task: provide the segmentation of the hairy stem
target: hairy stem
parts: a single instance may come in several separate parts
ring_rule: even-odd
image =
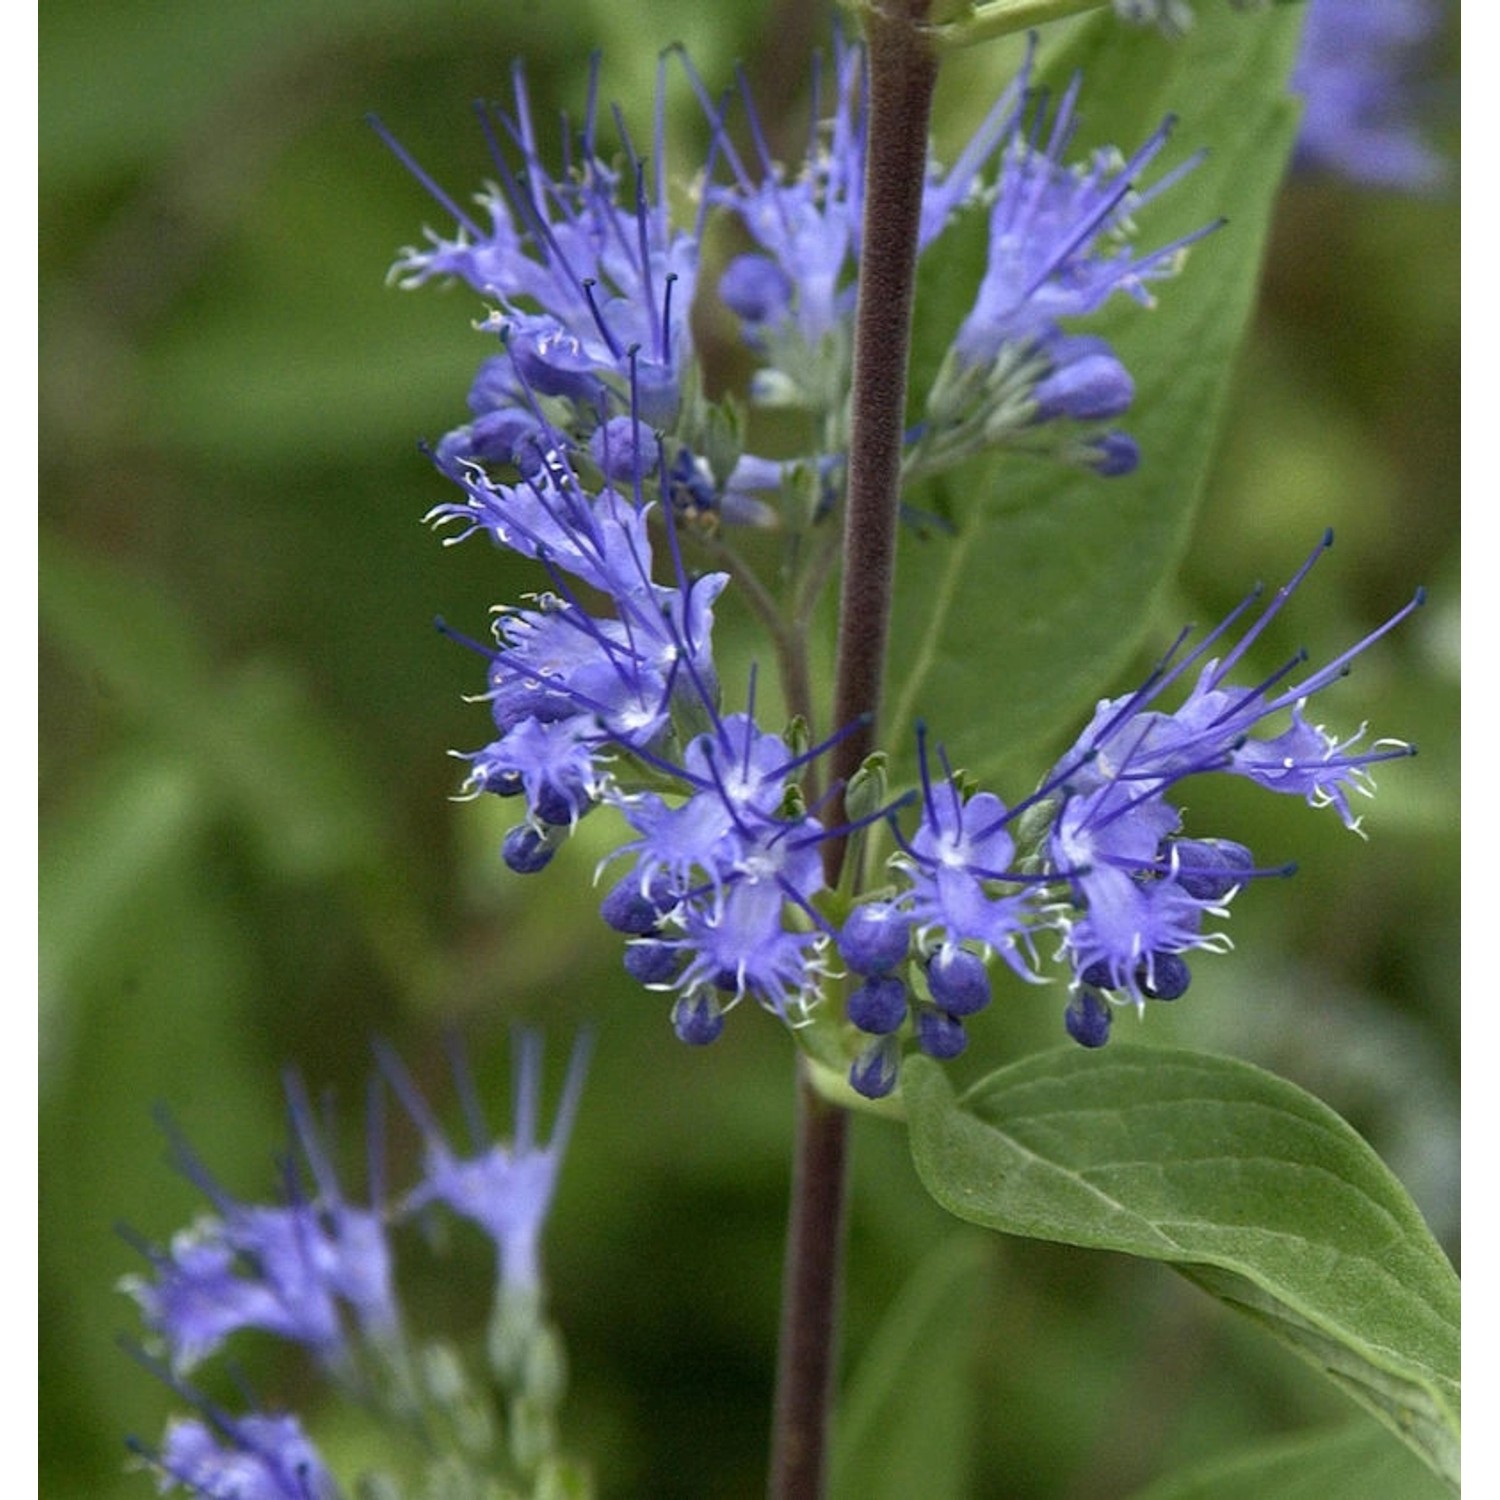
[[[891,605],[916,251],[937,60],[922,30],[929,0],[877,0],[865,13],[870,85],[864,211],[855,334],[848,489],[846,504],[833,726],[862,725],[833,749],[832,772],[836,788],[847,782],[874,745]],[[816,1500],[824,1494],[836,1356],[848,1135],[847,1114],[817,1094],[804,1059],[799,1074],[797,1140],[785,1276],[769,1493],[773,1500]],[[846,840],[834,839],[823,845],[828,885],[837,885],[843,869]],[[842,791],[830,821],[842,822]]]
[[[847,782],[874,746],[886,655],[894,567],[916,250],[937,59],[922,31],[928,0],[888,0],[889,8],[867,12],[870,88],[864,212],[853,364],[850,450],[833,724],[842,727],[865,715],[864,724],[834,749],[831,772],[836,782]],[[843,868],[844,840],[835,838],[823,846],[828,883],[835,885]]]
[[[772,1500],[816,1500],[824,1494],[840,1293],[849,1116],[845,1110],[823,1098],[808,1077],[806,1059],[800,1060],[797,1082],[797,1128],[784,1277],[771,1469],[767,1491]]]

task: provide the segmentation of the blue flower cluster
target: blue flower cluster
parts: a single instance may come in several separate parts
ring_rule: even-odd
[[[1322,668],[1296,676],[1305,659],[1300,653],[1257,684],[1237,685],[1233,671],[1332,541],[1331,533],[1222,656],[1212,656],[1260,597],[1253,592],[1194,648],[1184,653],[1185,633],[1138,691],[1099,704],[1093,720],[1032,796],[1009,808],[991,792],[970,793],[951,770],[935,781],[921,743],[921,821],[890,861],[895,890],[855,908],[837,940],[845,965],[863,981],[848,1001],[849,1019],[874,1039],[861,1055],[855,1087],[880,1094],[895,1084],[900,1030],[910,1015],[917,1045],[935,1058],[956,1056],[964,1047],[963,1021],[991,1001],[985,960],[996,955],[1023,979],[1038,980],[1035,938],[1050,929],[1072,976],[1065,1025],[1074,1040],[1092,1048],[1107,1042],[1114,1005],[1176,1000],[1192,978],[1185,954],[1227,949],[1228,936],[1205,927],[1251,879],[1292,873],[1293,866],[1261,868],[1247,847],[1230,839],[1187,835],[1173,794],[1181,780],[1205,773],[1229,774],[1336,811],[1349,829],[1360,827],[1349,798],[1372,793],[1371,765],[1415,753],[1401,741],[1381,740],[1359,749],[1365,731],[1341,739],[1306,718],[1308,699],[1343,676],[1354,658],[1422,604],[1421,593],[1366,638]],[[1197,671],[1179,706],[1167,712],[1161,698]]]
[[[535,1343],[552,1337],[541,1320],[540,1238],[579,1100],[587,1059],[587,1046],[576,1045],[549,1142],[537,1139],[542,1047],[537,1036],[522,1035],[515,1073],[516,1115],[513,1140],[480,1145],[473,1156],[457,1156],[403,1065],[390,1051],[381,1052],[381,1068],[420,1130],[426,1149],[426,1172],[401,1202],[387,1202],[383,1188],[383,1133],[379,1083],[372,1084],[370,1107],[370,1205],[351,1204],[340,1186],[300,1079],[287,1078],[289,1113],[300,1158],[287,1156],[282,1201],[272,1206],[241,1203],[219,1185],[180,1135],[168,1126],[176,1165],[202,1190],[214,1208],[163,1248],[137,1242],[152,1264],[150,1275],[127,1277],[121,1286],[134,1297],[164,1362],[159,1372],[199,1413],[172,1421],[159,1449],[137,1445],[167,1491],[177,1487],[218,1500],[330,1500],[339,1490],[294,1414],[231,1414],[188,1384],[185,1377],[237,1333],[255,1329],[309,1350],[323,1370],[366,1401],[376,1397],[410,1418],[425,1402],[414,1373],[420,1348],[409,1343],[395,1287],[389,1226],[440,1204],[483,1229],[497,1248],[496,1320],[512,1340]],[[471,1124],[481,1119],[472,1081],[460,1061],[456,1065]]]
[[[873,1097],[893,1089],[906,1041],[939,1058],[963,1050],[966,1019],[990,1001],[989,961],[1039,980],[1038,935],[1055,934],[1072,977],[1066,1027],[1087,1046],[1106,1040],[1113,1004],[1175,999],[1189,984],[1186,954],[1227,944],[1209,924],[1247,881],[1268,874],[1238,842],[1185,834],[1171,794],[1184,777],[1217,770],[1333,807],[1353,827],[1350,794],[1368,790],[1368,766],[1409,750],[1389,741],[1364,750],[1309,723],[1303,706],[1403,612],[1333,665],[1296,680],[1297,660],[1260,684],[1235,685],[1234,673],[1323,547],[1221,657],[1210,656],[1252,606],[1253,596],[1191,652],[1179,645],[1138,692],[1101,705],[1084,735],[1028,799],[1011,806],[933,766],[922,736],[919,790],[893,804],[864,806],[831,827],[819,781],[805,723],[781,734],[757,722],[753,686],[745,712],[723,713],[711,639],[715,604],[733,578],[784,638],[775,598],[705,518],[746,518],[750,471],[793,532],[838,510],[865,137],[863,52],[839,41],[833,54],[833,118],[815,128],[802,169],[792,175],[775,163],[742,83],[757,160],[741,156],[700,79],[687,71],[712,127],[713,154],[699,206],[732,212],[754,245],[725,266],[719,290],[762,362],[751,397],[819,411],[827,446],[782,465],[738,452],[733,415],[703,400],[686,324],[701,224],[690,235],[670,228],[661,181],[647,194],[645,169],[626,139],[627,172],[609,171],[597,157],[593,91],[579,149],[556,181],[542,165],[519,71],[514,112],[488,127],[503,185],[487,194],[488,227],[460,216],[460,235],[402,256],[403,279],[455,273],[493,301],[502,350],[481,371],[485,411],[438,447],[438,463],[462,491],[431,517],[537,563],[549,585],[524,606],[502,608],[484,655],[497,738],[469,756],[468,793],[515,798],[525,808],[502,848],[516,873],[538,873],[584,816],[603,806],[623,825],[601,914],[626,940],[625,969],[644,986],[671,995],[675,1031],[694,1045],[716,1039],[726,1011],[748,997],[793,1027],[823,1023],[840,964],[852,983],[840,1045],[854,1089]],[[1128,159],[1107,151],[1066,166],[1079,92],[1076,79],[1050,111],[1030,88],[1030,58],[949,171],[931,167],[922,213],[923,249],[969,206],[988,211],[988,265],[908,447],[908,479],[999,441],[1027,444],[1050,423],[1072,424],[1069,452],[1103,474],[1125,473],[1137,460],[1130,438],[1103,424],[1130,406],[1130,374],[1103,340],[1066,330],[1120,291],[1142,302],[1199,233],[1142,255],[1129,248],[1130,216],[1194,165],[1191,159],[1143,190],[1138,184],[1166,143],[1170,120]],[[888,829],[896,844],[886,892],[858,903],[826,882],[824,843]],[[1174,710],[1161,701],[1195,669],[1198,677]],[[903,830],[900,808],[916,803],[916,827]],[[655,161],[664,160],[659,101]],[[720,568],[689,566],[695,550]]]
[[[442,278],[463,280],[490,305],[482,326],[498,340],[469,391],[470,421],[444,436],[433,453],[441,470],[466,487],[485,471],[535,475],[560,434],[578,466],[612,484],[629,482],[638,450],[631,423],[644,422],[661,437],[660,473],[675,513],[693,520],[799,528],[834,514],[844,455],[866,135],[864,50],[835,38],[831,118],[815,119],[803,164],[793,173],[775,162],[743,79],[740,91],[756,159],[748,161],[733,143],[726,115],[684,57],[682,65],[707,117],[713,141],[689,228],[670,222],[664,123],[665,76],[659,76],[651,170],[616,112],[622,159],[612,166],[600,141],[596,68],[582,126],[555,174],[542,159],[523,74],[515,70],[513,108],[480,111],[497,180],[479,196],[477,214],[456,203],[377,122],[383,137],[454,221],[456,231],[402,251],[391,274],[405,288]],[[1103,339],[1064,331],[1062,322],[1093,314],[1117,291],[1147,303],[1146,282],[1175,273],[1186,247],[1214,225],[1142,255],[1131,252],[1135,213],[1194,164],[1189,161],[1143,190],[1139,178],[1167,141],[1168,121],[1129,159],[1104,151],[1071,165],[1064,159],[1075,128],[1077,79],[1047,123],[1045,92],[1031,88],[1031,54],[949,170],[932,163],[922,208],[921,249],[925,253],[962,214],[989,213],[990,265],[921,421],[911,432],[910,477],[928,476],[1000,442],[1115,475],[1134,469],[1139,456],[1131,439],[1107,424],[1127,411],[1135,394],[1127,371]],[[718,270],[713,286],[760,365],[750,384],[751,406],[805,408],[820,436],[817,451],[771,456],[747,451],[735,405],[707,401],[691,332],[706,214],[727,214],[754,245]],[[807,500],[807,473],[821,480]]]

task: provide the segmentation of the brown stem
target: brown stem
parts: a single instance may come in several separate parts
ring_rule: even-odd
[[[848,1125],[848,1112],[822,1098],[809,1080],[803,1058],[797,1078],[797,1130],[784,1279],[769,1494],[772,1500],[818,1500],[825,1492],[827,1439],[832,1402],[841,1274]]]
[[[874,746],[886,654],[894,564],[917,241],[937,59],[921,30],[928,0],[887,0],[887,7],[867,12],[870,88],[864,214],[854,348],[849,469],[833,724],[841,726],[865,719],[833,752],[832,776],[846,783]],[[836,884],[843,867],[845,839],[830,839],[823,847],[828,884]]]
[[[848,781],[874,744],[891,604],[916,252],[937,61],[921,31],[929,0],[879,0],[865,13],[870,86],[863,227],[854,349],[849,470],[833,725],[861,724],[834,748],[832,766],[835,786]],[[804,1058],[799,1071],[797,1140],[786,1263],[769,1493],[773,1500],[817,1500],[825,1493],[828,1440],[834,1382],[848,1140],[848,1115],[816,1093]],[[825,874],[830,887],[839,883],[847,841],[839,837],[824,844]],[[842,793],[831,820],[842,822]]]

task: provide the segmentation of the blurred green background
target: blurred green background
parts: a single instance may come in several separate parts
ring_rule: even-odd
[[[118,1347],[137,1322],[116,1281],[142,1266],[115,1226],[164,1240],[200,1203],[167,1166],[152,1107],[165,1105],[232,1191],[268,1194],[282,1137],[279,1071],[289,1064],[338,1096],[353,1148],[372,1036],[388,1036],[443,1098],[441,1032],[459,1027],[501,1126],[509,1024],[544,1022],[556,1065],[578,1024],[598,1027],[595,1067],[548,1238],[554,1300],[574,1365],[567,1434],[611,1495],[750,1496],[762,1488],[790,1133],[790,1047],[774,1023],[745,1010],[703,1054],[675,1042],[662,1003],[624,978],[617,941],[576,900],[605,844],[589,823],[542,880],[512,878],[495,857],[506,810],[449,801],[462,772],[444,753],[488,738],[473,659],[434,634],[435,614],[477,633],[491,604],[528,587],[527,574],[479,543],[444,551],[419,522],[447,492],[415,447],[457,423],[481,344],[467,291],[401,293],[382,284],[395,249],[441,218],[362,120],[373,109],[458,196],[486,172],[469,100],[505,93],[511,59],[524,58],[539,119],[579,108],[589,52],[602,49],[604,86],[643,134],[658,50],[680,40],[713,85],[742,58],[769,119],[792,118],[828,13],[795,4],[268,0],[249,6],[54,0],[42,40],[42,1462],[46,1495],[140,1496],[150,1480],[124,1472],[124,1434],[156,1439],[174,1400]],[[1256,577],[1283,578],[1330,523],[1340,539],[1281,642],[1326,658],[1374,626],[1424,581],[1429,607],[1364,661],[1318,716],[1419,742],[1418,760],[1386,771],[1362,846],[1332,818],[1233,786],[1192,789],[1192,826],[1235,834],[1301,873],[1242,896],[1231,925],[1240,956],[1199,965],[1193,993],[1131,1038],[1214,1048],[1263,1062],[1319,1093],[1372,1139],[1457,1256],[1458,378],[1457,194],[1409,200],[1324,181],[1290,184],[1278,216],[1259,317],[1193,548],[1161,611],[1154,645],[1228,607]],[[1109,1498],[1230,1442],[1341,1418],[1347,1408],[1299,1364],[1162,1268],[963,1232],[923,1198],[894,1127],[857,1122],[845,1349],[856,1402],[875,1400],[858,1367],[882,1327],[933,1363],[906,1400],[915,1451],[935,1442],[956,1459],[934,1494]],[[1010,991],[978,1026],[961,1077],[1061,1040],[1059,991]],[[331,1455],[358,1456],[297,1360],[252,1345],[243,1366],[259,1394],[309,1412]],[[413,1301],[460,1329],[484,1314],[487,1254],[457,1243],[472,1295],[417,1254]],[[949,141],[984,107],[1005,54],[988,51],[944,77],[937,129]],[[679,79],[668,108],[678,178],[702,160],[702,120]],[[723,651],[743,654],[743,620],[727,610]],[[884,1323],[904,1285],[925,1304]]]

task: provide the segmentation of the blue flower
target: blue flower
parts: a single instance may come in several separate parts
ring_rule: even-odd
[[[1186,951],[1228,947],[1224,934],[1203,932],[1205,916],[1225,916],[1227,903],[1244,882],[1257,876],[1290,873],[1290,867],[1262,871],[1246,848],[1232,841],[1181,837],[1182,816],[1167,796],[1181,779],[1208,771],[1239,775],[1269,790],[1302,797],[1313,806],[1332,806],[1349,829],[1360,827],[1349,797],[1371,794],[1370,766],[1413,753],[1403,742],[1384,740],[1359,750],[1364,731],[1342,739],[1306,719],[1307,700],[1344,675],[1353,659],[1421,605],[1422,593],[1363,640],[1325,666],[1292,681],[1306,657],[1300,653],[1261,682],[1240,686],[1231,679],[1236,667],[1331,543],[1331,532],[1221,658],[1209,655],[1254,606],[1259,592],[1252,593],[1196,647],[1179,657],[1184,634],[1137,693],[1101,703],[1089,726],[1045,784],[1042,795],[1058,798],[1045,850],[1051,872],[1068,883],[1069,895],[1054,908],[1077,984],[1118,993],[1134,1002],[1176,998],[1187,986]],[[1197,676],[1181,705],[1169,712],[1158,706],[1163,694],[1196,669]],[[1078,1010],[1078,1025],[1094,1037],[1092,1010]],[[1289,726],[1267,735],[1264,724],[1285,714]]]
[[[702,82],[690,66],[686,69],[715,133],[715,146],[731,168],[733,184],[708,188],[707,202],[733,211],[761,250],[738,258],[727,267],[719,289],[723,301],[744,320],[751,342],[761,343],[766,333],[789,323],[808,349],[815,349],[828,335],[844,333],[853,305],[850,270],[857,257],[863,207],[865,128],[865,63],[863,50],[835,33],[833,67],[836,96],[829,120],[820,119],[821,57],[815,60],[811,136],[805,161],[792,177],[773,157],[743,75],[739,81],[758,161],[753,172],[734,146]]]
[[[732,258],[717,286],[721,301],[740,318],[749,345],[788,352],[779,336],[794,331],[806,351],[814,351],[830,337],[846,358],[862,227],[868,84],[866,51],[835,31],[832,63],[835,97],[826,118],[821,117],[823,58],[814,57],[812,128],[803,164],[791,174],[774,158],[743,74],[739,84],[757,159],[753,170],[739,154],[702,82],[689,66],[688,73],[714,131],[716,151],[728,162],[734,182],[709,188],[708,201],[735,214],[760,250]],[[924,190],[918,236],[919,252],[935,241],[959,210],[981,196],[980,175],[1018,114],[1028,75],[1024,67],[1020,77],[1002,92],[953,166],[946,171],[933,161]]]
[[[160,1472],[160,1493],[169,1493],[180,1486],[209,1500],[337,1500],[339,1491],[295,1415],[252,1414],[235,1419],[215,1411],[211,1424],[197,1419],[179,1418],[170,1423],[160,1452],[149,1456],[151,1464]]]
[[[658,763],[690,790],[685,800],[673,802],[653,792],[609,795],[637,836],[616,852],[635,859],[629,882],[660,915],[640,937],[663,976],[659,983],[696,1002],[689,1010],[696,1034],[701,1028],[697,997],[715,989],[727,998],[713,1006],[731,1005],[748,994],[786,1020],[797,1020],[817,996],[826,926],[811,902],[824,885],[820,845],[828,834],[819,820],[787,802],[794,772],[826,747],[795,757],[780,737],[759,729],[750,713],[719,719],[687,745],[680,764]],[[789,923],[788,907],[801,915]]]
[[[988,190],[990,233],[986,268],[971,309],[957,331],[947,360],[929,392],[927,421],[919,432],[915,460],[928,467],[956,460],[995,442],[1040,449],[1108,476],[1130,472],[1138,456],[1125,435],[1093,425],[1126,413],[1134,398],[1134,382],[1104,339],[1065,332],[1062,322],[1094,314],[1118,292],[1151,306],[1148,283],[1177,274],[1188,246],[1218,226],[1211,224],[1143,254],[1131,249],[1135,214],[1197,165],[1193,157],[1142,190],[1141,177],[1165,147],[1174,121],[1169,116],[1130,158],[1101,149],[1077,166],[1066,163],[1082,81],[1076,74],[1049,118],[1045,95],[1030,112],[1017,106],[1004,117],[997,178]],[[1043,439],[1034,429],[1060,420],[1085,425],[1082,434]],[[1031,55],[1027,56],[1017,86],[1028,84]]]
[[[174,1368],[186,1371],[214,1352],[229,1334],[251,1327],[306,1346],[328,1365],[340,1364],[348,1352],[341,1308],[348,1307],[366,1336],[379,1342],[394,1335],[399,1324],[382,1206],[377,1200],[368,1210],[347,1203],[319,1140],[300,1081],[287,1079],[294,1133],[312,1172],[316,1195],[308,1198],[289,1160],[285,1203],[275,1206],[243,1205],[221,1188],[175,1130],[170,1137],[178,1166],[212,1200],[217,1210],[175,1236],[168,1250],[140,1246],[153,1262],[155,1278],[129,1277],[121,1284],[140,1303],[146,1322],[166,1343]]]
[[[1170,119],[1129,160],[1104,150],[1079,167],[1065,164],[1080,83],[1075,77],[1048,125],[1045,101],[1029,112],[1034,46],[949,170],[930,164],[921,209],[917,251],[924,254],[963,211],[989,203],[990,247],[986,277],[929,397],[927,420],[915,430],[907,468],[913,476],[946,467],[999,440],[1044,450],[1107,475],[1129,472],[1137,455],[1125,436],[1093,426],[1128,409],[1135,393],[1129,373],[1102,340],[1065,333],[1059,321],[1093,314],[1117,290],[1149,304],[1148,282],[1174,274],[1186,248],[1214,225],[1141,255],[1129,249],[1134,214],[1195,164],[1190,161],[1141,191],[1137,181],[1166,143]],[[862,206],[867,86],[865,52],[836,35],[833,57],[834,96],[827,120],[817,121],[821,70],[814,75],[814,127],[802,166],[790,172],[773,159],[743,77],[740,83],[755,159],[741,157],[702,81],[688,69],[732,181],[708,189],[708,201],[736,215],[758,248],[731,258],[718,283],[719,299],[738,317],[746,343],[766,360],[750,386],[755,401],[840,412],[848,381]],[[1087,426],[1084,432],[1042,442],[1032,429],[1062,419]]]
[[[525,409],[511,378],[539,395],[571,402],[571,417],[585,430],[630,407],[632,382],[647,420],[667,426],[677,411],[684,368],[691,356],[690,312],[697,269],[699,235],[672,229],[667,204],[663,99],[659,83],[653,142],[654,181],[648,184],[646,164],[616,114],[624,161],[618,169],[603,156],[598,138],[598,58],[594,58],[582,131],[568,146],[564,170],[555,176],[543,162],[521,67],[513,69],[514,112],[480,110],[480,121],[498,179],[477,198],[483,214],[477,218],[455,203],[379,125],[383,138],[458,225],[452,239],[428,231],[428,246],[403,250],[391,274],[402,286],[416,286],[436,277],[457,277],[497,305],[487,325],[504,336],[512,370],[500,382],[484,371],[470,401],[479,423],[489,411]],[[449,445],[449,457],[488,457],[474,428],[467,443],[461,437]]]
[[[555,591],[537,596],[536,607],[500,610],[494,629],[496,648],[465,641],[489,662],[489,701],[500,738],[466,757],[471,766],[466,792],[525,793],[532,834],[511,868],[538,869],[545,827],[570,827],[604,794],[612,750],[648,751],[672,730],[674,709],[686,705],[690,717],[718,691],[711,647],[714,603],[728,580],[723,572],[689,578],[668,516],[674,582],[658,583],[653,577],[653,552],[644,479],[650,473],[663,485],[659,464],[645,462],[642,445],[656,452],[638,420],[599,429],[612,455],[610,466],[632,475],[628,493],[608,486],[592,496],[564,457],[564,437],[543,423],[537,463],[518,485],[501,484],[473,469],[460,476],[466,499],[435,507],[430,520],[462,527],[454,542],[478,534],[545,567]],[[603,594],[613,606],[613,617],[596,616],[570,578]]]
[[[489,1139],[471,1076],[455,1054],[455,1074],[474,1144],[474,1155],[458,1155],[403,1064],[390,1049],[380,1049],[380,1065],[423,1136],[426,1150],[425,1178],[405,1199],[410,1212],[438,1202],[480,1226],[497,1246],[501,1294],[541,1287],[540,1241],[580,1098],[591,1046],[586,1036],[575,1043],[549,1141],[542,1145],[538,1137],[543,1043],[537,1033],[521,1032],[517,1039],[513,1068],[514,1130],[509,1144]]]
[[[1021,809],[1008,809],[996,795],[982,791],[966,799],[950,770],[945,782],[935,785],[929,768],[924,727],[918,726],[921,822],[910,840],[900,838],[902,851],[892,863],[904,874],[909,888],[902,901],[912,918],[922,952],[946,954],[945,969],[966,943],[999,955],[1020,978],[1036,980],[1030,930],[1036,914],[1036,885],[1016,870],[1016,850],[1011,826]]]
[[[1328,169],[1369,186],[1418,190],[1434,188],[1448,177],[1448,163],[1424,141],[1418,124],[1413,73],[1442,16],[1434,0],[1309,0],[1299,53],[1290,85],[1306,101],[1296,150],[1298,165]]]
[[[955,337],[954,349],[963,364],[990,364],[1006,342],[1042,343],[1057,337],[1057,319],[1092,314],[1118,291],[1149,306],[1148,281],[1176,274],[1183,247],[1208,232],[1206,228],[1139,256],[1125,243],[1132,215],[1184,174],[1181,167],[1143,192],[1138,186],[1142,174],[1165,146],[1175,121],[1169,116],[1129,159],[1111,150],[1096,151],[1085,165],[1069,168],[1062,159],[1075,131],[1075,109],[1083,79],[1076,75],[1059,101],[1048,130],[1043,101],[1028,129],[1017,117],[1003,153],[990,214],[989,256],[974,304]],[[1046,146],[1036,144],[1045,131]]]
[[[1042,894],[1048,882],[1016,868],[1015,822],[1031,803],[1011,809],[989,791],[969,795],[944,759],[945,779],[935,783],[929,764],[925,726],[918,726],[919,820],[910,838],[900,830],[893,807],[886,814],[900,849],[889,865],[899,884],[891,895],[855,907],[838,938],[839,950],[851,972],[864,979],[848,998],[847,1016],[856,1029],[882,1040],[864,1047],[851,1066],[848,1078],[853,1089],[873,1099],[891,1091],[899,1078],[898,1033],[910,1017],[917,1046],[933,1058],[952,1059],[966,1047],[965,1019],[988,1006],[992,994],[985,960],[997,953],[1019,977],[1037,983],[1033,930],[1045,917]]]

